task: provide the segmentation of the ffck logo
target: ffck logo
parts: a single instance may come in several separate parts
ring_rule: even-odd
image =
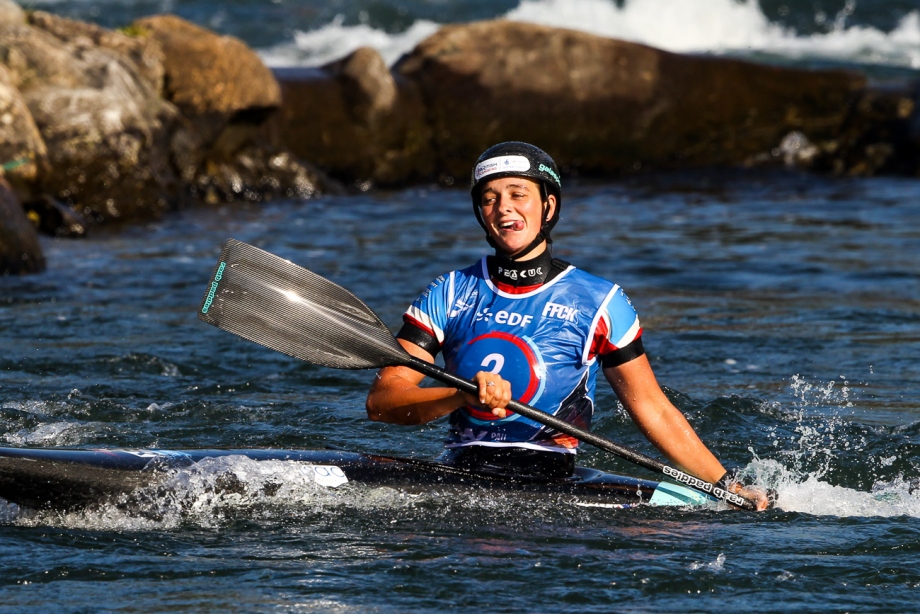
[[[569,322],[575,322],[577,318],[577,308],[551,302],[549,302],[544,307],[542,315],[544,317],[563,320]]]

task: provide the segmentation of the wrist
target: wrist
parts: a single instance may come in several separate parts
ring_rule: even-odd
[[[727,491],[731,491],[731,486],[737,484],[738,484],[738,474],[739,472],[737,468],[733,468],[726,471],[720,479],[714,484],[718,487]]]

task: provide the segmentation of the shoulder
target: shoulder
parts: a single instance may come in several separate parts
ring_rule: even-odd
[[[483,278],[482,268],[484,260],[463,269],[458,269],[439,275],[430,282],[417,298],[415,302],[417,303],[429,300],[433,295],[447,295],[452,296],[462,288]]]
[[[568,265],[568,269],[564,273],[563,279],[568,283],[579,285],[583,287],[592,289],[593,291],[606,294],[619,287],[619,285],[613,282],[598,276],[594,275],[572,265]]]
[[[589,290],[600,302],[601,308],[609,314],[615,315],[619,318],[627,317],[631,319],[636,316],[635,308],[623,288],[618,284],[574,267],[566,273],[565,278],[575,287],[581,287]]]
[[[429,284],[429,288],[442,285],[451,281],[455,281],[469,279],[483,279],[485,268],[485,258],[484,258],[464,268],[456,269],[438,276]]]

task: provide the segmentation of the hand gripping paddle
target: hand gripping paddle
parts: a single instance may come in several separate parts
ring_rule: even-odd
[[[200,320],[274,350],[317,365],[339,369],[371,369],[389,366],[405,366],[474,395],[479,394],[476,384],[409,354],[400,346],[388,328],[372,310],[349,291],[308,270],[258,248],[230,238],[224,246],[198,313]],[[756,509],[752,501],[666,465],[652,458],[624,447],[523,403],[512,401],[507,407],[514,412],[702,492],[746,510]]]

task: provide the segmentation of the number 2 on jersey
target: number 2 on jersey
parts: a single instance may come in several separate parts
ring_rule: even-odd
[[[493,374],[499,374],[504,365],[505,360],[503,355],[497,353],[493,353],[486,356],[481,363],[483,369]]]

